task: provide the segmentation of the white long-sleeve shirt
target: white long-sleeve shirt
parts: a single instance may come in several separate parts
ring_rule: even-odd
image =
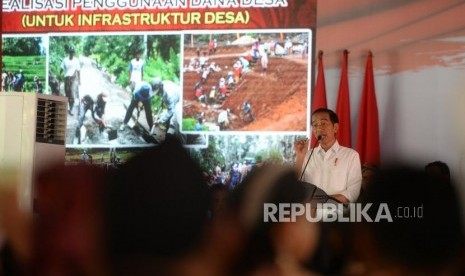
[[[303,175],[302,181],[311,183],[322,189],[329,195],[341,194],[345,196],[350,202],[354,202],[358,198],[360,191],[362,179],[361,170],[361,165],[359,155],[355,150],[342,146],[336,141],[332,147],[326,152],[320,146],[316,147]],[[311,151],[310,149],[305,156],[302,169],[304,169]]]

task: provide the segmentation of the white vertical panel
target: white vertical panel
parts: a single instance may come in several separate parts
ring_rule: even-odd
[[[21,128],[23,116],[22,117],[23,109],[23,98],[19,95],[14,95],[17,93],[1,93],[0,96],[0,168],[6,168],[11,167],[18,168],[20,167],[21,159],[21,148],[22,130]]]

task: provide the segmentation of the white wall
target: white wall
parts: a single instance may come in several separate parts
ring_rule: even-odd
[[[436,2],[427,0],[404,3],[396,2],[394,6],[384,7],[388,1],[378,1],[380,7],[363,9],[354,8],[360,0],[348,0],[354,5],[344,2],[343,8],[337,5],[342,1],[318,1],[316,45],[316,51],[324,50],[325,73],[328,104],[329,108],[335,109],[337,98],[343,49],[349,49],[349,83],[351,100],[352,140],[356,142],[358,114],[363,83],[366,58],[368,50],[374,51],[375,85],[379,111],[382,165],[393,162],[409,163],[421,168],[430,162],[440,160],[448,164],[461,196],[465,199],[465,18],[465,3],[451,0]],[[385,23],[387,13],[422,18],[417,22],[395,27],[396,22]],[[413,4],[430,5],[438,10],[419,10],[417,15],[411,13]],[[352,29],[353,35],[349,34],[346,28],[355,22],[364,22],[371,25]],[[463,10],[462,16],[453,18],[455,24],[450,24],[450,14],[443,11]],[[428,24],[431,20],[439,22],[442,12],[447,20],[444,24]],[[377,24],[383,25],[383,33],[374,33]],[[375,21],[379,13],[380,22]],[[419,25],[413,29],[412,24]]]

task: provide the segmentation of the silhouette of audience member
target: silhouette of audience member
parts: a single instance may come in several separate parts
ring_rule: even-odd
[[[81,165],[73,166],[65,166],[59,165],[43,171],[37,178],[35,188],[36,195],[34,207],[35,215],[33,226],[33,267],[34,275],[105,275],[105,269],[102,238],[102,229],[101,194],[105,175],[101,167]]]
[[[405,167],[396,167],[379,171],[361,199],[362,204],[372,204],[367,213],[370,218],[375,219],[382,203],[388,207],[392,222],[384,218],[378,222],[367,222],[354,225],[354,251],[353,256],[359,256],[360,260],[357,270],[346,274],[363,275],[457,275],[459,253],[461,249],[463,238],[459,201],[452,185],[445,185],[436,179],[431,177],[424,172]]]
[[[372,182],[375,175],[379,170],[379,168],[375,165],[370,163],[366,163],[362,165],[362,176],[361,193],[363,193],[367,188],[370,182],[371,183]]]
[[[448,165],[445,163],[440,161],[437,161],[430,163],[425,166],[425,170],[428,175],[432,176],[437,178],[445,183],[449,184],[451,180],[450,171]]]
[[[20,171],[4,166],[0,166],[0,275],[27,275],[31,274],[31,259],[32,255],[31,248],[31,218],[30,213],[25,211],[19,203],[19,199],[21,195],[18,190],[20,186]]]
[[[345,222],[324,222],[320,223],[320,230],[319,228],[320,235],[316,252],[306,265],[310,270],[318,275],[343,275],[348,259],[350,253],[351,237],[351,232],[350,225]]]
[[[246,244],[235,268],[234,275],[310,275],[310,271],[306,270],[303,265],[313,254],[318,243],[319,232],[318,224],[309,222],[304,216],[298,216],[295,222],[264,222],[264,203],[280,204],[285,203],[305,203],[309,196],[309,191],[297,178],[293,168],[275,165],[265,165],[251,171],[244,180],[232,194],[232,208],[237,210],[239,219],[246,236],[245,240]]]
[[[229,191],[225,185],[221,184],[214,184],[209,187],[213,202],[212,211],[212,217],[223,214],[226,210]]]
[[[199,244],[208,221],[208,213],[211,203],[206,182],[200,168],[190,157],[179,141],[172,137],[167,137],[163,143],[155,147],[150,148],[130,160],[111,176],[105,185],[104,214],[106,245],[110,269],[110,275],[184,275],[176,273],[177,263],[192,252]]]

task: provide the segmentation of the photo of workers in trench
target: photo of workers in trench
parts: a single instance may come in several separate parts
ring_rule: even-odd
[[[180,106],[181,84],[180,78],[181,34],[136,34],[132,35],[82,34],[78,36],[58,35],[50,36],[49,73],[48,88],[51,94],[68,97],[67,132],[66,146],[141,146],[162,143],[167,135],[175,135],[188,145],[206,146],[207,140],[204,135],[185,135],[180,133]]]
[[[184,34],[183,79],[183,91],[182,130],[192,132],[272,131],[295,132],[307,132],[307,120],[310,86],[309,47],[310,31],[294,32],[281,32],[274,30],[271,32],[218,33],[206,34]]]

